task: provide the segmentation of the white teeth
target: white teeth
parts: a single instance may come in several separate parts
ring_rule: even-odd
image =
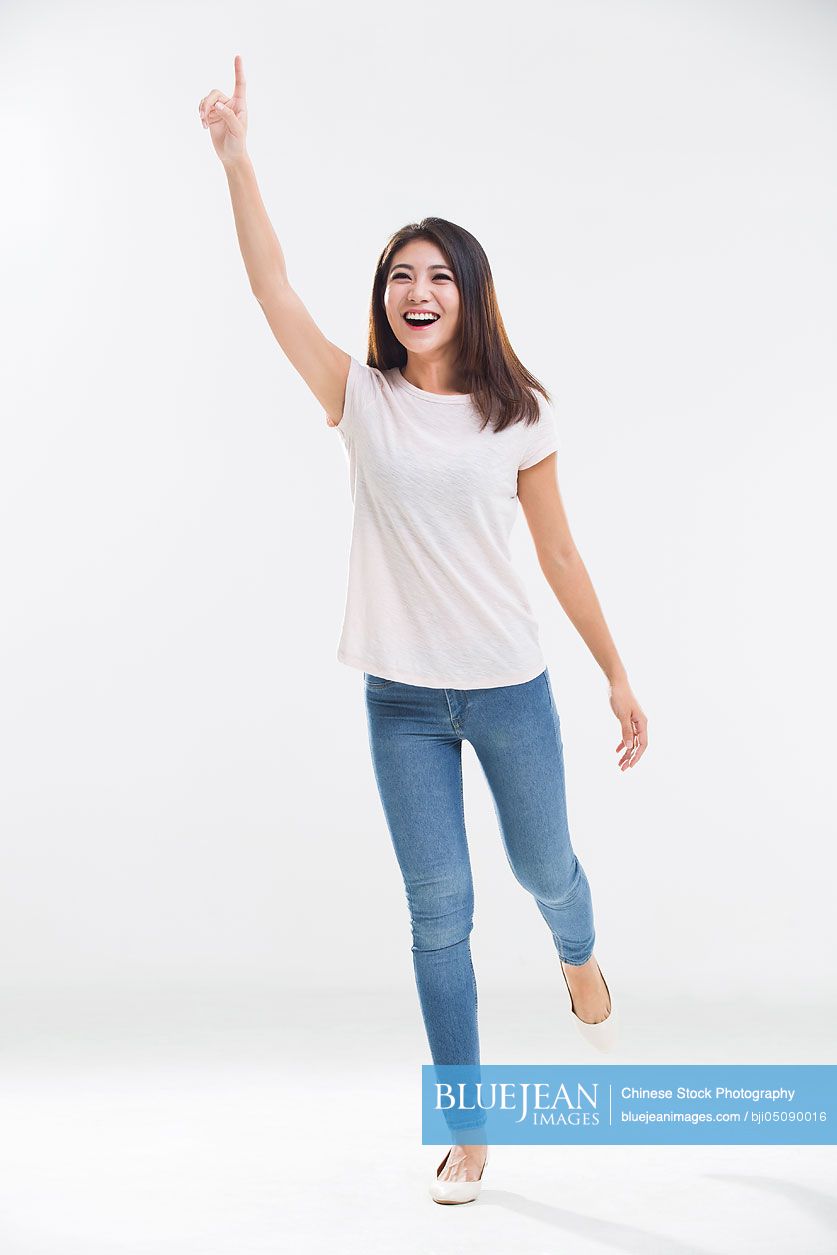
[[[431,313],[420,313],[409,312],[405,314],[405,319],[409,321],[433,321],[437,320],[438,316]]]

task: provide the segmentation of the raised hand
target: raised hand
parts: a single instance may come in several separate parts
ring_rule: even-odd
[[[199,104],[199,113],[203,126],[209,130],[215,150],[223,164],[227,165],[246,155],[247,110],[246,105],[246,86],[241,55],[236,55],[234,60],[235,82],[233,95],[228,97],[218,89],[213,89]]]

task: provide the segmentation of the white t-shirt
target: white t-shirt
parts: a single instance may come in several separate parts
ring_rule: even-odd
[[[546,666],[539,642],[538,629],[523,585],[511,561],[508,541],[517,513],[517,473],[557,450],[557,427],[552,407],[536,392],[541,414],[538,424],[516,422],[497,434],[490,425],[479,431],[482,418],[468,396],[440,396],[407,382],[397,367],[382,372],[351,357],[343,415],[338,427],[348,457],[353,516],[344,622],[337,652],[337,660],[377,676],[417,686],[460,689],[487,688],[523,683],[536,677]]]

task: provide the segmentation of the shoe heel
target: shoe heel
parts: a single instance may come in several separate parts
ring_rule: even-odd
[[[570,998],[572,1020],[577,1030],[587,1043],[602,1053],[612,1053],[617,1050],[619,1043],[619,1024],[613,999],[601,969],[596,959],[598,969],[606,988],[610,1002],[610,1012],[604,1020],[597,1023],[589,1023],[581,1020],[575,1012],[570,988],[562,963],[561,968]]]

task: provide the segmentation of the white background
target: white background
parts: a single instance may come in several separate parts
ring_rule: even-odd
[[[241,53],[248,84],[250,154],[295,287],[328,337],[364,361],[373,264],[392,230],[431,214],[465,225],[486,247],[513,349],[552,393],[562,439],[557,469],[573,532],[649,725],[650,745],[638,767],[621,774],[605,679],[540,574],[522,514],[513,536],[561,711],[573,842],[593,887],[598,957],[615,997],[664,1010],[671,998],[761,1012],[769,1034],[802,1002],[821,1061],[833,1060],[834,1039],[815,1035],[834,997],[833,552],[837,8],[824,2],[447,4],[401,5],[5,4],[0,25],[3,87],[1,556],[2,566],[0,981],[15,1025],[35,1003],[60,1034],[64,1008],[91,996],[253,989],[278,1006],[288,990],[356,995],[377,1021],[390,995],[403,997],[415,1061],[426,1061],[413,983],[408,912],[368,758],[361,674],[336,661],[352,520],[343,442],[273,339],[240,260],[226,180],[196,108],[212,87],[232,92],[234,54]],[[566,997],[547,926],[507,866],[485,780],[467,744],[464,788],[477,898],[472,944],[482,1006],[504,990],[532,1005]]]

